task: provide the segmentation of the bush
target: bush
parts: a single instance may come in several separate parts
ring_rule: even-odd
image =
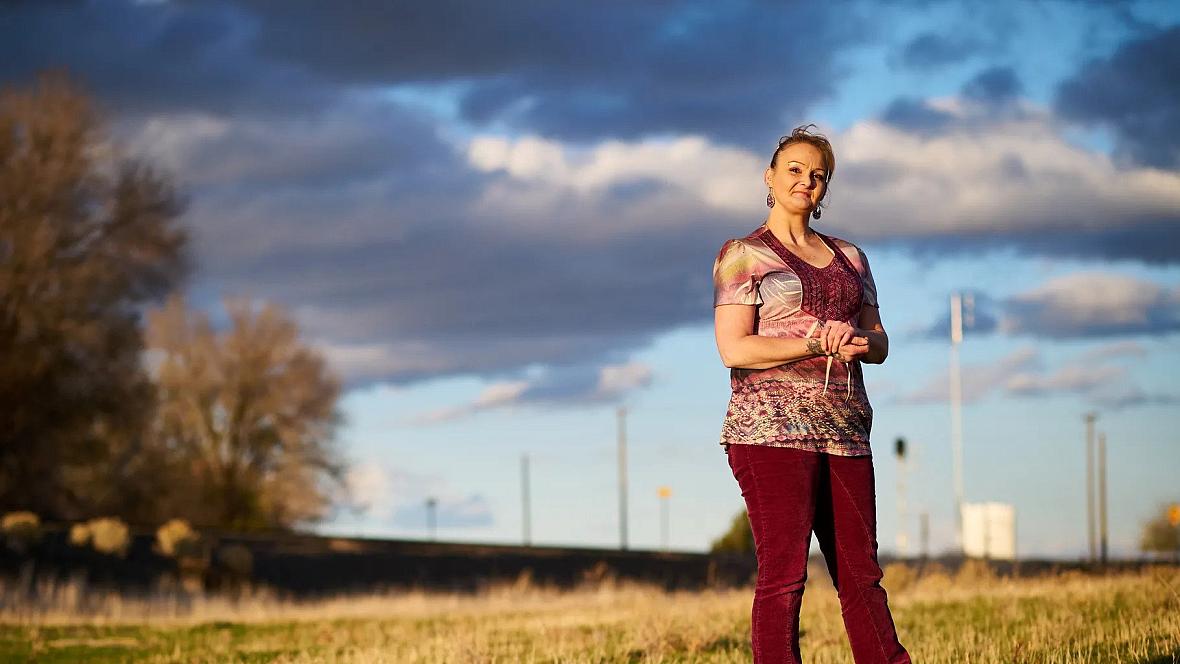
[[[218,548],[217,553],[217,558],[220,565],[225,569],[241,576],[249,576],[252,571],[253,559],[252,553],[244,546],[240,544],[228,544]]]
[[[742,510],[734,518],[728,531],[713,542],[710,549],[711,553],[727,553],[752,554],[756,551],[752,531],[746,511]]]
[[[124,556],[130,544],[130,534],[128,526],[117,518],[98,518],[90,520],[87,524],[92,545],[95,550],[104,554]]]
[[[900,592],[913,586],[918,579],[918,572],[909,564],[902,562],[891,562],[884,567],[882,584],[886,587],[889,592]]]
[[[84,523],[76,523],[70,526],[68,537],[68,541],[70,545],[78,547],[85,547],[89,545],[91,537],[91,533],[88,524]]]
[[[200,535],[192,528],[188,522],[182,519],[172,519],[158,528],[156,532],[156,542],[158,550],[164,555],[178,559],[184,557],[195,557],[201,555]]]
[[[36,514],[26,511],[18,511],[5,514],[0,521],[0,531],[3,535],[5,546],[18,553],[23,553],[40,541],[42,535],[40,519]]]

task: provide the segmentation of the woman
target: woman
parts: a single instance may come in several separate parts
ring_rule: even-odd
[[[758,567],[751,626],[754,662],[800,662],[798,627],[811,535],[814,529],[837,593],[854,657],[857,664],[911,662],[896,635],[877,558],[874,479],[869,437],[872,413],[863,384],[860,363],[882,363],[888,355],[888,340],[879,316],[875,285],[864,254],[849,242],[822,234],[810,228],[810,218],[819,220],[836,161],[828,139],[809,131],[809,124],[782,138],[764,175],[770,212],[765,223],[746,237],[725,242],[714,265],[715,339],[724,364],[731,368],[732,395],[720,439],[744,498],[754,538]]]

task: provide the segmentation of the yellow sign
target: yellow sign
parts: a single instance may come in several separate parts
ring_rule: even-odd
[[[666,486],[661,486],[658,490],[658,496],[661,498],[667,498],[671,496],[671,491],[670,487]]]
[[[1168,510],[1168,520],[1171,525],[1174,526],[1180,525],[1180,504],[1172,504]]]

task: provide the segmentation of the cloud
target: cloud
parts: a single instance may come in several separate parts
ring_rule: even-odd
[[[670,329],[709,321],[710,263],[724,239],[750,231],[764,215],[761,173],[769,157],[766,129],[822,101],[841,77],[834,64],[845,46],[873,36],[866,16],[803,6],[769,15],[752,3],[515,3],[512,8],[445,2],[415,8],[369,1],[330,7],[315,2],[223,2],[206,3],[8,3],[1,11],[13,35],[13,58],[0,62],[0,80],[18,82],[46,63],[73,66],[118,112],[117,124],[136,151],[169,167],[191,195],[188,215],[201,268],[195,290],[262,297],[290,307],[305,334],[354,385],[377,381],[404,383],[446,375],[473,374],[492,384],[522,381],[528,366],[552,372],[516,398],[582,399],[635,377],[619,372],[604,383],[600,367],[626,365],[628,354]],[[862,121],[832,135],[840,162],[822,229],[877,248],[896,247],[940,258],[960,252],[1010,247],[1026,255],[1119,258],[1174,264],[1180,256],[1180,174],[1123,166],[1064,140],[1058,118],[1019,99],[1020,83],[1009,69],[984,70],[955,97],[909,100],[911,113],[930,112],[937,123]],[[805,59],[809,75],[784,83],[783,63]],[[759,54],[735,70],[730,64],[734,42]],[[809,23],[797,39],[783,40],[783,26]]]
[[[1067,358],[1057,368],[1047,368],[1038,351],[1029,347],[1020,348],[992,362],[964,364],[961,369],[964,403],[977,402],[994,395],[1012,398],[1034,398],[1076,396],[1091,405],[1109,410],[1151,405],[1163,405],[1180,402],[1180,395],[1165,393],[1150,393],[1133,384],[1128,369],[1113,362],[1140,352],[1141,348],[1123,343],[1087,349]],[[945,403],[949,401],[949,370],[942,370],[917,389],[896,395],[894,402],[902,404],[926,404]]]
[[[426,528],[429,522],[430,509],[427,505],[427,500],[434,499],[434,523],[440,528],[471,528],[491,526],[494,522],[493,514],[486,499],[478,493],[460,497],[441,497],[429,496],[423,500],[421,505],[403,505],[396,510],[392,518],[392,524],[409,528],[421,527]]]
[[[1056,339],[1112,337],[1134,335],[1162,335],[1180,331],[1180,287],[1168,287],[1144,279],[1116,273],[1089,271],[1062,275],[1007,298],[997,299],[982,293],[973,293],[971,298],[964,298],[964,332],[969,335],[999,332],[1004,334]],[[921,329],[918,336],[935,339],[946,339],[949,333],[949,311],[933,324]],[[1114,353],[1125,354],[1139,347],[1133,343],[1108,345]]]
[[[962,91],[963,98],[991,106],[995,106],[1014,101],[1023,90],[1023,86],[1016,74],[1010,67],[997,66],[988,68],[980,72],[963,86]]]
[[[308,112],[325,102],[339,89],[286,64],[260,56],[252,47],[255,28],[249,17],[231,3],[139,3],[110,1],[106,2],[11,2],[0,4],[0,20],[5,26],[6,56],[0,60],[0,81],[10,84],[29,84],[37,72],[48,68],[66,69],[99,95],[106,105],[123,114],[139,116],[160,111],[252,112]]]
[[[647,181],[674,191],[679,195],[690,196],[711,207],[736,213],[748,211],[750,199],[757,197],[765,188],[760,179],[748,177],[766,168],[766,161],[746,150],[713,144],[701,137],[688,136],[675,139],[648,139],[634,143],[608,141],[587,149],[566,148],[562,143],[531,136],[510,140],[495,136],[476,136],[468,147],[468,159],[474,168],[487,172],[503,172],[514,179],[545,187],[557,187],[581,195],[612,195],[624,186]]]
[[[1118,156],[1138,164],[1163,169],[1180,168],[1180,87],[1175,84],[1175,72],[1180,70],[1180,26],[1173,26],[1125,43],[1108,58],[1089,61],[1071,78],[1061,83],[1056,94],[1055,109],[1062,117],[1078,122],[1111,128],[1116,136]]]
[[[1180,173],[1117,166],[1108,156],[1073,146],[1061,136],[1053,118],[1028,106],[996,117],[956,98],[940,102],[938,109],[957,118],[944,126],[917,133],[874,121],[858,123],[836,139],[839,164],[830,189],[830,211],[824,215],[830,230],[859,241],[877,241],[929,254],[1008,248],[1027,254],[1093,258],[1129,258],[1151,262],[1176,262],[1180,254]]]
[[[963,402],[968,403],[980,400],[1002,387],[1015,375],[1042,366],[1041,358],[1035,349],[1025,347],[1012,352],[998,360],[981,364],[965,364],[961,368]],[[941,403],[949,401],[949,370],[931,377],[926,383],[914,390],[897,395],[895,402],[902,404],[920,404]]]
[[[410,425],[425,425],[451,421],[493,409],[533,405],[566,406],[618,403],[634,391],[647,387],[653,378],[650,366],[636,361],[593,368],[579,366],[541,371],[526,379],[496,382],[488,385],[469,403],[434,410],[414,417],[406,422]]]
[[[931,133],[940,131],[951,125],[955,120],[954,114],[937,108],[924,100],[911,97],[898,97],[882,112],[881,120],[889,125],[906,131],[918,133]]]
[[[1003,385],[1006,392],[1015,396],[1043,395],[1062,392],[1073,393],[1089,393],[1110,383],[1126,380],[1128,374],[1123,368],[1107,365],[1064,366],[1051,373],[1041,374],[1030,372],[1018,372],[1006,378]]]
[[[922,33],[909,40],[900,50],[900,61],[904,66],[920,70],[930,70],[963,62],[980,51],[982,46],[979,42],[957,33],[952,37],[949,33],[931,32]]]
[[[809,3],[770,11],[760,2],[701,3],[692,1],[584,3],[573,0],[526,0],[509,6],[453,0],[411,4],[369,0],[328,5],[312,0],[223,0],[206,3],[6,3],[2,11],[12,56],[0,64],[0,80],[19,82],[40,68],[57,65],[74,71],[123,111],[193,110],[282,114],[296,108],[312,110],[328,96],[393,88],[447,96],[464,121],[476,127],[499,126],[581,141],[687,132],[764,143],[764,127],[781,125],[783,112],[798,113],[831,94],[840,76],[835,63],[842,47],[866,39],[870,25],[858,12],[830,12]],[[807,77],[784,74],[783,63],[807,61]],[[733,67],[734,43],[752,55]]]
[[[135,153],[151,155],[154,163],[172,170],[189,189],[224,187],[242,190],[269,187],[326,189],[372,179],[394,170],[433,173],[450,149],[438,138],[436,126],[427,118],[398,104],[385,101],[347,98],[324,107],[313,116],[260,117],[256,116],[232,117],[196,111],[155,115],[137,124],[127,147]]]
[[[435,524],[441,528],[469,528],[491,526],[495,520],[490,506],[483,494],[462,492],[449,485],[441,476],[419,473],[400,468],[393,468],[379,462],[363,461],[351,465],[347,478],[347,484],[352,510],[363,513],[372,519],[400,527],[426,530],[428,523],[427,500],[435,500]]]
[[[383,113],[396,118],[399,108],[346,104],[301,127],[300,144],[357,146],[325,157],[331,163],[355,153],[356,164],[331,166],[320,181],[316,164],[266,166],[266,154],[286,161],[290,152],[253,149],[255,180],[218,179],[216,167],[194,169],[202,184],[190,213],[207,290],[251,295],[284,303],[294,311],[307,337],[318,343],[352,384],[383,380],[403,383],[441,375],[472,374],[494,381],[515,381],[524,366],[572,367],[571,357],[590,367],[622,362],[626,354],[667,329],[707,321],[711,288],[708,267],[724,238],[751,231],[761,205],[763,156],[695,136],[576,146],[534,136],[515,138],[479,134],[458,146],[425,131],[390,131],[379,123]],[[840,160],[823,229],[859,243],[898,247],[933,257],[1002,246],[1030,255],[1127,257],[1168,262],[1180,257],[1180,175],[1136,169],[1122,171],[1118,189],[1102,185],[1117,172],[1108,158],[1067,144],[1042,116],[989,123],[947,101],[946,112],[968,114],[970,121],[950,132],[918,136],[869,120],[833,136]],[[182,163],[201,160],[199,148],[186,147],[209,129],[189,118],[173,132],[145,128],[145,135],[180,137],[155,143]],[[253,135],[253,145],[276,145],[290,128],[278,125],[272,138],[252,124],[246,129],[217,126],[217,141]],[[367,155],[364,144],[397,146],[402,139],[413,159],[402,159],[393,148],[385,161]],[[562,372],[574,392],[588,393],[597,374]],[[279,177],[282,167],[299,171]]]
[[[1024,334],[1062,338],[1141,334],[1158,335],[1180,330],[1180,288],[1168,288],[1129,276],[1106,273],[1086,272],[1057,277],[1038,287],[1009,299],[1006,303],[1004,319],[1000,322],[1000,330],[1010,334]]]

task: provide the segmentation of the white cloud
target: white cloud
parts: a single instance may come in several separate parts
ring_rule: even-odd
[[[651,368],[645,364],[637,362],[631,362],[626,364],[605,366],[601,368],[597,390],[599,395],[605,398],[610,398],[621,395],[629,391],[644,387],[650,384],[652,376]]]
[[[1114,383],[1122,382],[1127,379],[1127,372],[1124,368],[1107,365],[1079,365],[1063,367],[1049,374],[1040,374],[1029,372],[1023,372],[1010,376],[1004,383],[1004,387],[1007,392],[1017,395],[1028,395],[1061,392],[1088,393]]]
[[[1167,288],[1151,282],[1125,275],[1096,272],[1084,272],[1057,277],[1036,288],[1013,297],[1005,305],[1006,312],[1000,323],[1000,330],[1010,333],[1028,333],[1055,336],[1090,336],[1120,334],[1160,334],[1180,329],[1180,288]]]
[[[1039,354],[1032,347],[1025,347],[1012,352],[996,361],[979,364],[966,364],[961,367],[962,387],[963,402],[972,402],[983,398],[1004,385],[1017,373],[1041,366]],[[949,398],[949,371],[944,370],[932,377],[922,386],[910,392],[899,395],[897,401],[901,403],[918,404],[946,402]]]
[[[485,526],[492,523],[493,515],[487,500],[480,494],[462,492],[453,487],[442,476],[418,473],[402,468],[392,468],[381,462],[366,459],[351,466],[346,478],[350,506],[353,510],[364,513],[368,519],[406,527],[424,528],[426,523],[426,500],[434,499],[438,527],[464,527]]]
[[[1116,165],[1109,156],[1070,144],[1054,117],[1031,108],[1012,117],[967,119],[951,131],[931,135],[910,133],[876,120],[860,121],[832,139],[838,157],[824,226],[857,239],[897,239],[909,236],[1005,236],[1046,230],[1068,234],[1145,223],[1165,223],[1180,216],[1180,173]],[[468,146],[468,161],[479,170],[504,172],[518,182],[545,186],[507,190],[491,187],[484,202],[535,213],[563,204],[563,190],[585,195],[602,195],[617,185],[651,180],[723,212],[756,215],[765,188],[760,178],[767,156],[689,136],[672,140],[606,141],[582,150],[533,136],[512,139],[478,135]],[[943,99],[941,105],[962,114],[955,99]]]
[[[1180,403],[1180,395],[1146,392],[1131,382],[1131,374],[1126,368],[1109,362],[1143,351],[1135,344],[1109,344],[1104,347],[1088,349],[1062,361],[1061,366],[1046,371],[1039,353],[1032,347],[1021,348],[993,362],[963,365],[962,369],[964,402],[977,401],[994,394],[1015,398],[1066,395],[1078,396],[1095,406],[1112,409],[1143,405]],[[944,403],[949,400],[949,372],[944,370],[935,375],[922,387],[897,397],[897,403],[915,404]]]
[[[411,418],[407,423],[413,425],[423,425],[450,421],[488,410],[534,404],[561,405],[569,406],[607,403],[620,400],[628,394],[648,386],[652,378],[651,367],[638,361],[623,364],[605,365],[594,370],[587,380],[585,367],[577,367],[567,370],[551,370],[541,372],[525,380],[495,382],[484,387],[476,397],[467,403],[433,410]]]
[[[366,513],[377,518],[389,518],[392,514],[392,486],[391,479],[382,465],[370,462],[351,465],[346,476],[346,486],[349,504],[352,508]]]
[[[655,181],[716,208],[740,213],[747,212],[762,190],[761,173],[765,167],[764,158],[744,150],[714,144],[703,138],[690,136],[671,140],[647,139],[639,142],[605,141],[590,149],[576,149],[555,141],[528,136],[513,140],[492,136],[476,136],[469,145],[468,158],[472,166],[486,172],[502,171],[517,179],[570,190],[583,195],[602,195],[612,186],[645,181]]]

